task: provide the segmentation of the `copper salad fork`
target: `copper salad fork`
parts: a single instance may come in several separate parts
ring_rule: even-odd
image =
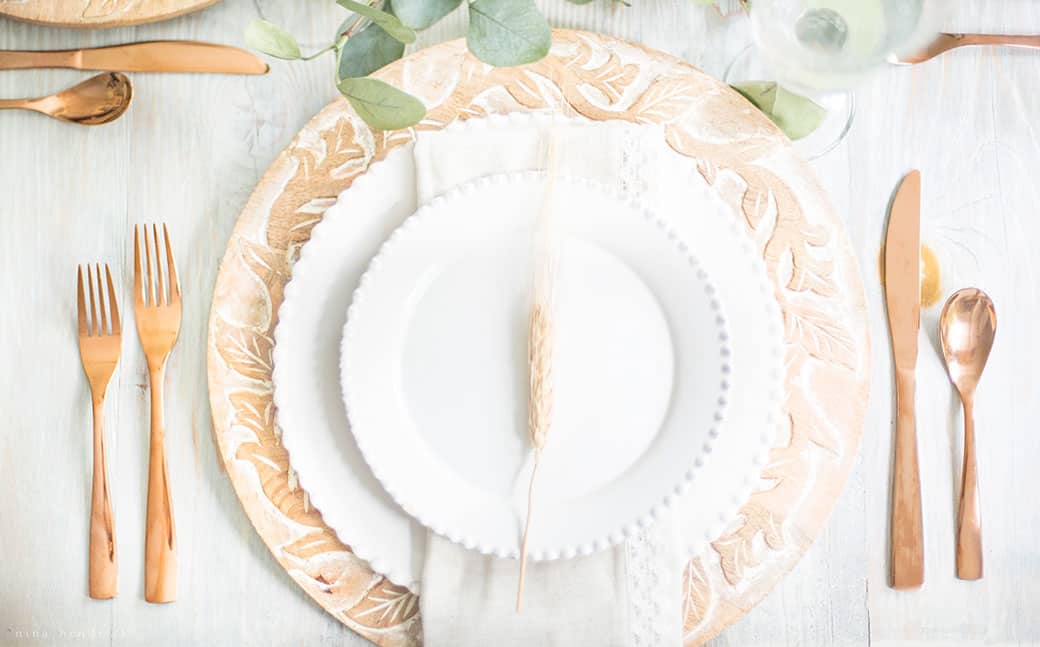
[[[917,51],[900,55],[893,54],[888,57],[889,63],[905,65],[921,63],[932,59],[952,49],[968,46],[1002,46],[1032,49],[1040,49],[1040,35],[969,34],[940,33],[929,43],[921,49]]]
[[[181,293],[167,227],[162,225],[164,250],[160,248],[158,229],[153,223],[150,232],[147,224],[134,229],[134,309],[138,334],[147,363],[150,381],[151,405],[151,420],[146,521],[145,572],[145,600],[154,603],[172,602],[176,599],[177,581],[177,556],[173,513],[164,443],[163,391],[166,363],[178,335],[181,319]],[[142,271],[142,255],[146,261]]]
[[[121,346],[121,326],[112,278],[108,264],[104,267],[107,297],[99,264],[92,268],[88,263],[85,289],[83,266],[77,269],[77,309],[79,348],[83,367],[89,383],[92,396],[93,422],[93,466],[89,545],[89,597],[97,599],[111,599],[117,595],[117,560],[114,527],[104,448],[103,415],[106,392],[119,359]],[[89,292],[89,312],[87,297]]]

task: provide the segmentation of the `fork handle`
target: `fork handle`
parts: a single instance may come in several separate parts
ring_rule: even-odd
[[[32,99],[4,99],[0,101],[0,109],[33,109],[29,104],[34,100]]]
[[[177,558],[174,521],[164,444],[163,396],[165,364],[149,369],[151,400],[151,421],[146,521],[145,571],[145,600],[152,603],[172,602],[176,599],[177,583]]]
[[[93,398],[93,469],[89,545],[89,597],[96,599],[111,599],[117,595],[117,560],[113,518],[107,474],[103,433],[103,398]]]
[[[978,45],[1008,46],[1012,47],[1035,48],[1040,48],[1040,35],[1017,35],[995,34],[952,34],[958,41],[956,47]]]

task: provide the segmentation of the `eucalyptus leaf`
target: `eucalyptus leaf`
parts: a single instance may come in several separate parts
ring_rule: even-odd
[[[462,0],[392,0],[392,5],[394,12],[404,24],[416,29],[424,29],[432,25],[454,10],[461,4]]]
[[[355,13],[371,20],[382,28],[393,38],[403,43],[411,43],[415,41],[416,37],[415,31],[409,27],[405,26],[397,16],[380,10],[354,0],[337,0],[337,4]]]
[[[551,31],[545,18],[538,10],[533,0],[471,0],[469,6],[469,26],[467,36],[467,45],[470,51],[482,61],[500,67],[521,65],[542,59],[549,51],[551,43]]]
[[[245,41],[249,47],[274,57],[287,60],[301,59],[301,51],[295,38],[279,26],[264,20],[256,20],[248,26],[245,32]]]
[[[822,122],[826,115],[826,110],[808,98],[789,91],[772,81],[748,81],[732,85],[733,88],[746,98],[767,116],[792,140],[801,139],[813,132]]]
[[[347,39],[338,53],[337,70],[337,82],[346,78],[363,77],[400,58],[403,54],[405,48],[404,44],[393,38],[378,24],[373,23]]]
[[[342,79],[338,84],[338,89],[348,100],[362,119],[374,129],[383,130],[396,130],[415,125],[425,116],[425,106],[419,99],[380,80],[367,77]]]

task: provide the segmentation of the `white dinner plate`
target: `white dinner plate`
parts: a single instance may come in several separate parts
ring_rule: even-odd
[[[395,583],[419,591],[428,531],[398,507],[375,479],[356,446],[347,421],[339,380],[339,347],[350,297],[367,265],[391,232],[416,210],[416,173],[411,143],[394,150],[354,181],[325,213],[302,250],[284,294],[275,335],[273,383],[277,423],[299,481],[326,522],[354,552]],[[744,295],[726,304],[732,351],[731,365],[743,378],[730,388],[730,405],[709,461],[675,509],[688,555],[693,556],[723,532],[759,480],[760,466],[775,438],[782,393],[782,321],[762,259],[735,213],[706,184],[689,159],[662,150],[673,157],[661,169],[655,206],[657,213],[688,241],[722,293]],[[525,112],[493,120],[475,119],[451,125],[449,129],[538,128],[537,118]]]
[[[534,228],[544,200],[549,199],[559,250],[554,290],[551,429],[539,469],[529,553],[535,560],[569,557],[617,543],[661,515],[683,493],[710,450],[724,416],[730,382],[741,378],[731,371],[723,300],[687,245],[656,216],[601,185],[566,177],[550,183],[541,172],[520,172],[482,178],[456,188],[419,209],[385,242],[355,291],[344,330],[340,373],[347,413],[358,445],[377,478],[402,508],[436,533],[486,554],[519,557],[534,452],[528,439],[528,319],[530,310]]]

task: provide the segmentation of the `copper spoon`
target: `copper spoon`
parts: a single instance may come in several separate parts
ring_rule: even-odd
[[[87,125],[98,125],[108,123],[117,119],[126,111],[132,100],[133,93],[130,81],[124,74],[117,72],[107,72],[95,76],[79,84],[53,95],[31,99],[18,99],[0,100],[0,109],[29,109],[67,122]]]
[[[956,560],[958,579],[975,580],[982,577],[981,521],[976,462],[973,412],[975,391],[993,344],[997,324],[994,304],[988,295],[974,287],[956,291],[945,303],[940,318],[940,338],[948,373],[960,396],[963,405],[965,427],[962,480],[958,517]]]

